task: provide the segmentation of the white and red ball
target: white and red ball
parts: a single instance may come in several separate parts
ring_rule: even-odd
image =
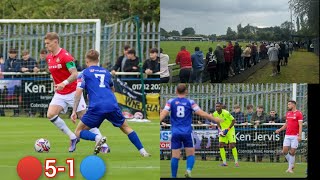
[[[39,139],[37,139],[35,143],[34,148],[36,152],[49,152],[50,148],[50,143],[47,139],[41,138]]]

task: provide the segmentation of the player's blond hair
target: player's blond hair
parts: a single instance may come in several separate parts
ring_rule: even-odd
[[[99,61],[99,52],[93,49],[90,49],[86,54],[86,58],[90,60],[91,61],[95,62]]]
[[[59,43],[59,35],[55,32],[47,32],[47,33],[44,38],[46,41],[46,39],[51,40],[58,40]]]

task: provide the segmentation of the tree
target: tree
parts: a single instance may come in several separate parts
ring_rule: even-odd
[[[161,28],[160,29],[160,35],[166,37],[168,37],[168,33],[165,29]]]
[[[137,15],[140,17],[141,21],[148,22],[152,21],[159,22],[160,20],[160,0],[147,0],[149,1],[141,0],[94,0],[93,2],[80,0],[53,0],[49,1],[41,0],[0,0],[0,13],[3,19],[40,19],[38,18],[47,19],[68,19],[83,19],[87,18],[88,19],[96,18],[101,19],[103,23],[112,23]]]
[[[306,23],[308,26],[309,27],[305,27],[310,30],[311,35],[318,35],[319,29],[319,0],[289,0],[289,4],[290,8],[294,10],[295,15],[302,17],[306,16]],[[300,21],[304,21],[304,18],[300,18]],[[302,29],[303,22],[299,22],[301,23],[301,27]],[[298,30],[297,28],[298,32],[300,30],[300,26]]]
[[[195,31],[192,27],[188,27],[182,30],[182,36],[190,36],[191,34],[191,36],[195,35]]]
[[[238,34],[234,31],[229,27],[228,26],[226,36],[227,40],[235,40],[237,35]]]
[[[172,30],[174,31],[170,31],[168,34],[168,35],[173,36],[180,36],[180,32],[176,30]]]
[[[212,34],[211,36],[210,34],[208,38],[213,41],[216,41],[217,39],[217,35],[216,34]]]

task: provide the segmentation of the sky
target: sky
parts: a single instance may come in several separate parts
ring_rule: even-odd
[[[185,27],[193,27],[197,34],[203,34],[207,35],[214,34],[221,35],[226,34],[227,28],[231,27],[233,31],[237,31],[237,26],[240,22],[244,28],[248,23],[251,25],[261,27],[279,26],[286,21],[290,21],[290,12],[288,2],[288,0],[160,0],[160,27],[165,29],[167,31],[177,30],[181,32]]]

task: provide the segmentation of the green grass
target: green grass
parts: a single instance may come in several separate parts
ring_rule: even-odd
[[[265,163],[243,162],[239,162],[240,167],[235,167],[233,163],[229,161],[229,166],[225,167],[219,166],[221,162],[215,161],[204,161],[196,160],[192,173],[192,177],[197,178],[197,177],[206,178],[267,178],[302,178],[306,177],[305,170],[306,172],[307,165],[306,163],[296,164],[293,175],[285,172],[288,167],[288,163]],[[166,178],[171,177],[170,161],[165,160],[160,162],[161,168],[161,177]],[[184,177],[185,170],[186,166],[186,161],[180,159],[179,163],[179,167],[177,177]]]
[[[276,83],[312,83],[319,84],[319,57],[313,53],[309,52],[294,52],[292,56],[288,59],[288,66],[280,66],[280,70],[281,74],[277,76],[273,77],[269,76],[272,74],[272,69],[271,64],[266,65],[265,67],[259,70],[247,79],[244,83],[257,83],[255,82],[264,83],[271,83],[269,82]]]
[[[77,146],[76,152],[72,153],[68,153],[69,141],[68,137],[61,132],[46,119],[42,118],[20,118],[0,117],[0,124],[1,129],[0,136],[0,169],[1,179],[19,180],[19,178],[16,172],[16,167],[19,160],[26,156],[34,156],[38,158],[44,166],[45,158],[57,158],[57,165],[67,167],[64,161],[68,158],[75,158],[75,179],[84,179],[79,170],[82,159],[89,155],[92,155],[95,143],[90,141],[82,140]],[[102,179],[120,180],[125,179],[135,180],[142,179],[158,180],[160,178],[159,155],[159,128],[158,123],[139,123],[129,122],[129,125],[137,132],[146,150],[153,155],[148,158],[143,158],[129,140],[119,129],[114,127],[108,122],[104,122],[100,128],[101,133],[108,138],[107,142],[111,150],[111,154],[98,154],[104,160],[107,166],[107,170],[106,174]],[[36,153],[33,148],[35,140],[39,138],[45,138],[49,140],[51,144],[51,149],[49,153]],[[54,179],[68,179],[68,171],[64,172],[60,172]],[[72,121],[65,119],[71,130],[75,129],[75,125],[70,122]],[[44,172],[40,179],[45,179]]]

